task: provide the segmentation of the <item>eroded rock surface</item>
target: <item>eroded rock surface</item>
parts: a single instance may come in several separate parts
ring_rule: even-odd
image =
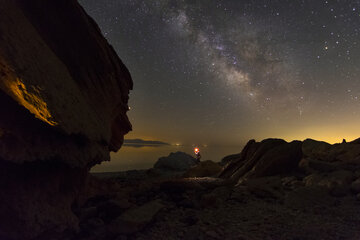
[[[222,178],[229,178],[235,181],[245,178],[261,177],[284,173],[288,173],[297,169],[302,156],[302,142],[298,141],[295,141],[288,143],[281,139],[266,139],[258,143],[253,140],[250,140],[239,155],[235,155],[227,164],[219,176]]]
[[[129,90],[133,88],[130,74],[113,49],[104,38],[95,22],[88,16],[76,1],[5,0],[0,6],[0,182],[2,190],[0,196],[0,239],[26,239],[46,235],[48,231],[61,232],[67,229],[76,229],[78,219],[71,213],[71,207],[80,191],[86,181],[89,168],[95,164],[109,159],[109,150],[117,150],[121,147],[124,135],[132,128],[126,115]]]

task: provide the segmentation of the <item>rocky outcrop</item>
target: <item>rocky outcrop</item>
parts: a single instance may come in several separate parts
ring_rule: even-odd
[[[237,153],[239,154],[234,154],[226,156],[223,158],[222,159],[219,164],[222,166],[226,166],[227,164],[235,159],[239,159],[241,157],[241,153]]]
[[[224,159],[228,159],[223,171],[218,175],[222,178],[229,178],[242,167],[246,159],[249,159],[254,153],[260,144],[254,141],[256,140],[250,140],[245,146],[240,154],[231,155],[226,157],[224,157]],[[222,162],[224,162],[223,159]]]
[[[2,190],[0,196],[0,239],[27,239],[41,236],[45,238],[49,232],[61,232],[67,229],[76,229],[78,219],[72,214],[71,206],[76,204],[76,198],[87,179],[87,172],[94,164],[109,160],[109,152],[118,150],[122,144],[124,134],[131,130],[131,125],[126,115],[129,90],[133,88],[130,74],[113,49],[104,38],[95,22],[88,16],[76,1],[62,1],[19,0],[15,1],[4,1],[0,6],[0,170],[0,183]]]
[[[176,152],[174,153],[170,153],[169,156],[159,158],[157,162],[154,164],[154,168],[157,169],[168,171],[185,171],[197,164],[197,160],[190,155],[186,153],[182,152]]]
[[[338,197],[346,196],[352,193],[358,194],[359,184],[360,170],[359,151],[357,141],[332,145],[327,143],[308,139],[302,142],[298,141],[294,141],[290,143],[277,139],[266,139],[259,143],[253,140],[249,141],[241,153],[227,157],[229,160],[222,171],[219,175],[219,177],[239,185],[246,185],[249,189],[254,182],[260,182],[255,189],[261,189],[260,194],[265,192],[262,188],[267,185],[260,179],[268,179],[265,177],[285,177],[284,180],[290,189],[295,189],[300,186],[310,188],[321,188],[328,192],[331,196]],[[270,190],[265,190],[269,193],[273,194]]]
[[[237,159],[236,157],[226,165],[220,175],[221,178],[229,178],[235,181],[244,178],[244,179],[258,177],[269,176],[284,173],[288,173],[298,169],[298,164],[302,157],[302,153],[301,149],[302,143],[299,141],[295,141],[288,143],[280,139],[266,139],[259,143],[258,143],[253,140],[249,141]]]
[[[349,143],[344,143],[331,145],[327,143],[323,142],[316,141],[311,139],[306,139],[303,143],[302,149],[305,156],[309,158],[316,159],[327,162],[340,162],[350,164],[360,164],[360,149],[358,143],[357,145],[357,140]]]

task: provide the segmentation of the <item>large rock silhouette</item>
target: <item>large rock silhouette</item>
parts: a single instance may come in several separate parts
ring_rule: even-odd
[[[335,182],[326,180],[326,176],[335,172],[354,172],[355,177],[360,175],[360,153],[358,140],[348,143],[344,142],[331,145],[327,143],[310,139],[303,141],[293,141],[289,143],[281,139],[266,139],[260,142],[251,139],[246,145],[240,154],[231,155],[224,158],[226,163],[219,175],[220,178],[230,180],[235,183],[254,178],[278,175],[294,175],[299,176],[308,175],[312,175],[311,179],[318,179],[314,182],[319,182],[321,178],[326,182]],[[346,184],[342,184],[336,183],[336,185],[349,185],[345,180]],[[345,173],[347,182],[349,178]]]
[[[218,175],[222,178],[232,179],[233,181],[237,181],[241,179],[245,179],[258,177],[269,176],[294,171],[298,169],[298,165],[302,157],[302,142],[298,141],[294,141],[289,143],[281,139],[266,139],[260,142],[255,142],[254,140],[250,140],[244,148],[242,152],[234,158],[225,166],[223,171]]]
[[[197,164],[197,160],[190,155],[186,153],[178,151],[178,152],[173,153],[172,151],[167,157],[160,157],[156,163],[154,164],[154,168],[157,169],[163,170],[178,171],[185,171]]]
[[[109,160],[109,152],[118,150],[122,144],[124,134],[131,130],[131,125],[126,115],[129,89],[132,89],[132,80],[128,70],[104,38],[95,22],[90,18],[76,1],[6,0],[0,4],[0,182],[2,190],[0,196],[0,239],[27,239],[40,236],[46,238],[47,232],[60,232],[66,229],[76,229],[77,220],[70,210],[86,180],[88,171],[94,164]]]

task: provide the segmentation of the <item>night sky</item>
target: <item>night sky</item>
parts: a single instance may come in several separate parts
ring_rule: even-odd
[[[344,138],[351,140],[360,136],[360,1],[332,0],[245,1],[235,0],[214,1],[204,0],[80,0],[85,9],[97,22],[103,33],[130,71],[134,82],[134,89],[131,93],[129,115],[134,130],[126,138],[156,139],[172,143],[222,145],[238,145],[252,138],[259,140],[269,137],[279,137],[287,140],[313,138],[330,142],[340,142]]]

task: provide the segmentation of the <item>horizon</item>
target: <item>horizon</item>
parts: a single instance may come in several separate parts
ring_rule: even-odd
[[[140,140],[146,142],[144,143],[146,144],[142,146],[148,146],[150,147],[158,145],[182,146],[187,146],[214,147],[223,147],[230,146],[228,147],[244,146],[248,141],[253,140],[260,142],[266,139],[282,139],[286,141],[286,142],[299,141],[304,141],[308,139],[314,140],[316,141],[325,142],[331,144],[336,144],[340,143],[344,140],[347,142],[351,142],[360,139],[360,137],[352,138],[348,139],[335,137],[331,140],[327,141],[323,139],[312,138],[294,139],[289,139],[278,137],[272,137],[260,139],[254,139],[256,138],[249,139],[243,142],[239,141],[239,143],[237,144],[228,145],[218,144],[196,143],[192,143],[170,142],[166,142],[160,139],[140,138],[129,138],[125,137],[123,146],[129,147],[133,147],[131,145],[127,145],[127,140]],[[164,144],[154,144],[146,145],[147,141],[151,142],[156,141],[163,143]],[[141,143],[138,144],[141,145]]]

